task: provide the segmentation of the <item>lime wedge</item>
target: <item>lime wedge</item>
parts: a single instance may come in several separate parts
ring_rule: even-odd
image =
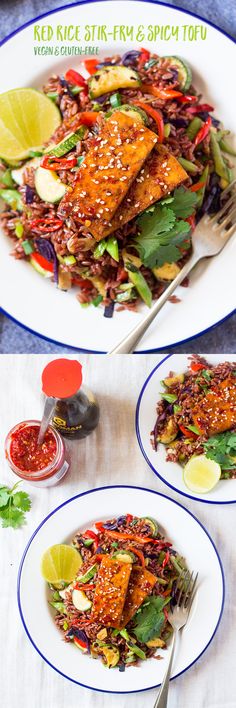
[[[219,480],[221,475],[221,469],[218,463],[206,457],[207,456],[203,454],[198,456],[192,456],[184,468],[183,473],[184,482],[191,491],[198,493],[205,493],[211,491],[215,487]]]
[[[74,548],[68,545],[62,544],[57,544],[47,549],[42,558],[41,565],[41,572],[45,580],[54,586],[59,587],[64,583],[69,583],[74,580],[82,563],[82,558],[79,552]]]
[[[56,105],[44,94],[32,88],[20,88],[11,90],[0,95],[0,157],[10,163],[15,161],[24,159],[28,157],[30,149],[41,147],[49,139],[61,122],[61,115]]]

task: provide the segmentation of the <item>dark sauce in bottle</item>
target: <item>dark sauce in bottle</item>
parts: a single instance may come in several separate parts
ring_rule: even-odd
[[[70,397],[56,401],[52,423],[55,428],[64,436],[79,439],[86,437],[97,427],[99,419],[99,406],[93,394],[85,387],[83,387],[74,395]]]
[[[97,426],[99,419],[99,405],[93,393],[85,386],[81,387],[82,381],[82,366],[77,360],[63,359],[57,359],[50,362],[43,371],[42,376],[42,389],[46,396],[52,396],[55,400],[55,406],[52,419],[52,424],[63,436],[73,438],[80,439],[89,435]]]

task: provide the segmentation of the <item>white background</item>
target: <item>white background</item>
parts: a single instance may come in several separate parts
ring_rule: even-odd
[[[160,491],[178,500],[196,515],[209,531],[219,550],[226,574],[226,600],[223,618],[214,640],[197,664],[171,684],[168,708],[235,708],[236,702],[235,664],[236,654],[235,628],[236,612],[234,569],[235,561],[235,506],[215,506],[192,502],[172,492],[156,478],[143,459],[136,440],[134,424],[135,405],[143,382],[161,357],[153,356],[88,357],[80,355],[79,359],[84,365],[84,377],[87,383],[98,396],[101,409],[101,421],[96,431],[84,441],[70,442],[69,446],[73,452],[73,463],[68,475],[59,486],[48,489],[35,489],[27,484],[22,485],[32,498],[32,509],[27,518],[27,524],[22,530],[0,529],[0,557],[1,601],[0,605],[1,697],[3,708],[89,708],[148,708],[153,705],[157,691],[152,691],[131,695],[103,695],[73,685],[57,674],[43,662],[31,645],[21,624],[16,601],[16,578],[21,555],[30,536],[43,517],[61,502],[79,492],[108,484],[136,484]],[[15,479],[4,460],[3,445],[7,432],[16,422],[29,418],[39,418],[42,410],[42,400],[40,396],[40,375],[45,364],[51,359],[47,356],[4,355],[0,360],[0,382],[1,400],[0,429],[1,483],[10,485]]]

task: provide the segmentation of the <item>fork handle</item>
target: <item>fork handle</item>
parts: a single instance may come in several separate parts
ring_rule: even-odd
[[[190,260],[185,264],[181,270],[159,298],[148,313],[122,341],[113,349],[108,354],[126,354],[134,351],[135,347],[165,303],[177,287],[185,278],[200,259],[197,254],[192,254]]]
[[[174,654],[176,642],[176,638],[179,630],[174,630],[173,635],[172,645],[170,654],[169,661],[167,668],[159,693],[155,702],[153,708],[167,708],[169,685],[171,671]]]

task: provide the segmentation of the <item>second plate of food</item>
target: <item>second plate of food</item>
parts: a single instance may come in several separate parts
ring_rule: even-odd
[[[224,599],[224,577],[220,559],[213,542],[200,522],[180,504],[163,495],[141,487],[115,486],[102,488],[80,494],[65,502],[51,513],[39,526],[28,543],[21,563],[18,582],[18,599],[21,616],[27,634],[37,652],[51,667],[70,681],[95,690],[120,693],[146,690],[160,684],[165,673],[171,642],[171,627],[168,621],[171,605],[175,600],[176,584],[183,568],[199,576],[188,622],[183,632],[173,665],[172,678],[187,670],[202,654],[213,638],[222,614]],[[50,588],[44,580],[50,581]]]
[[[163,482],[176,491],[195,500],[210,503],[232,503],[236,501],[236,364],[234,355],[208,355],[199,357],[187,355],[169,355],[154,368],[143,385],[138,401],[136,412],[136,432],[141,450],[150,467]]]

